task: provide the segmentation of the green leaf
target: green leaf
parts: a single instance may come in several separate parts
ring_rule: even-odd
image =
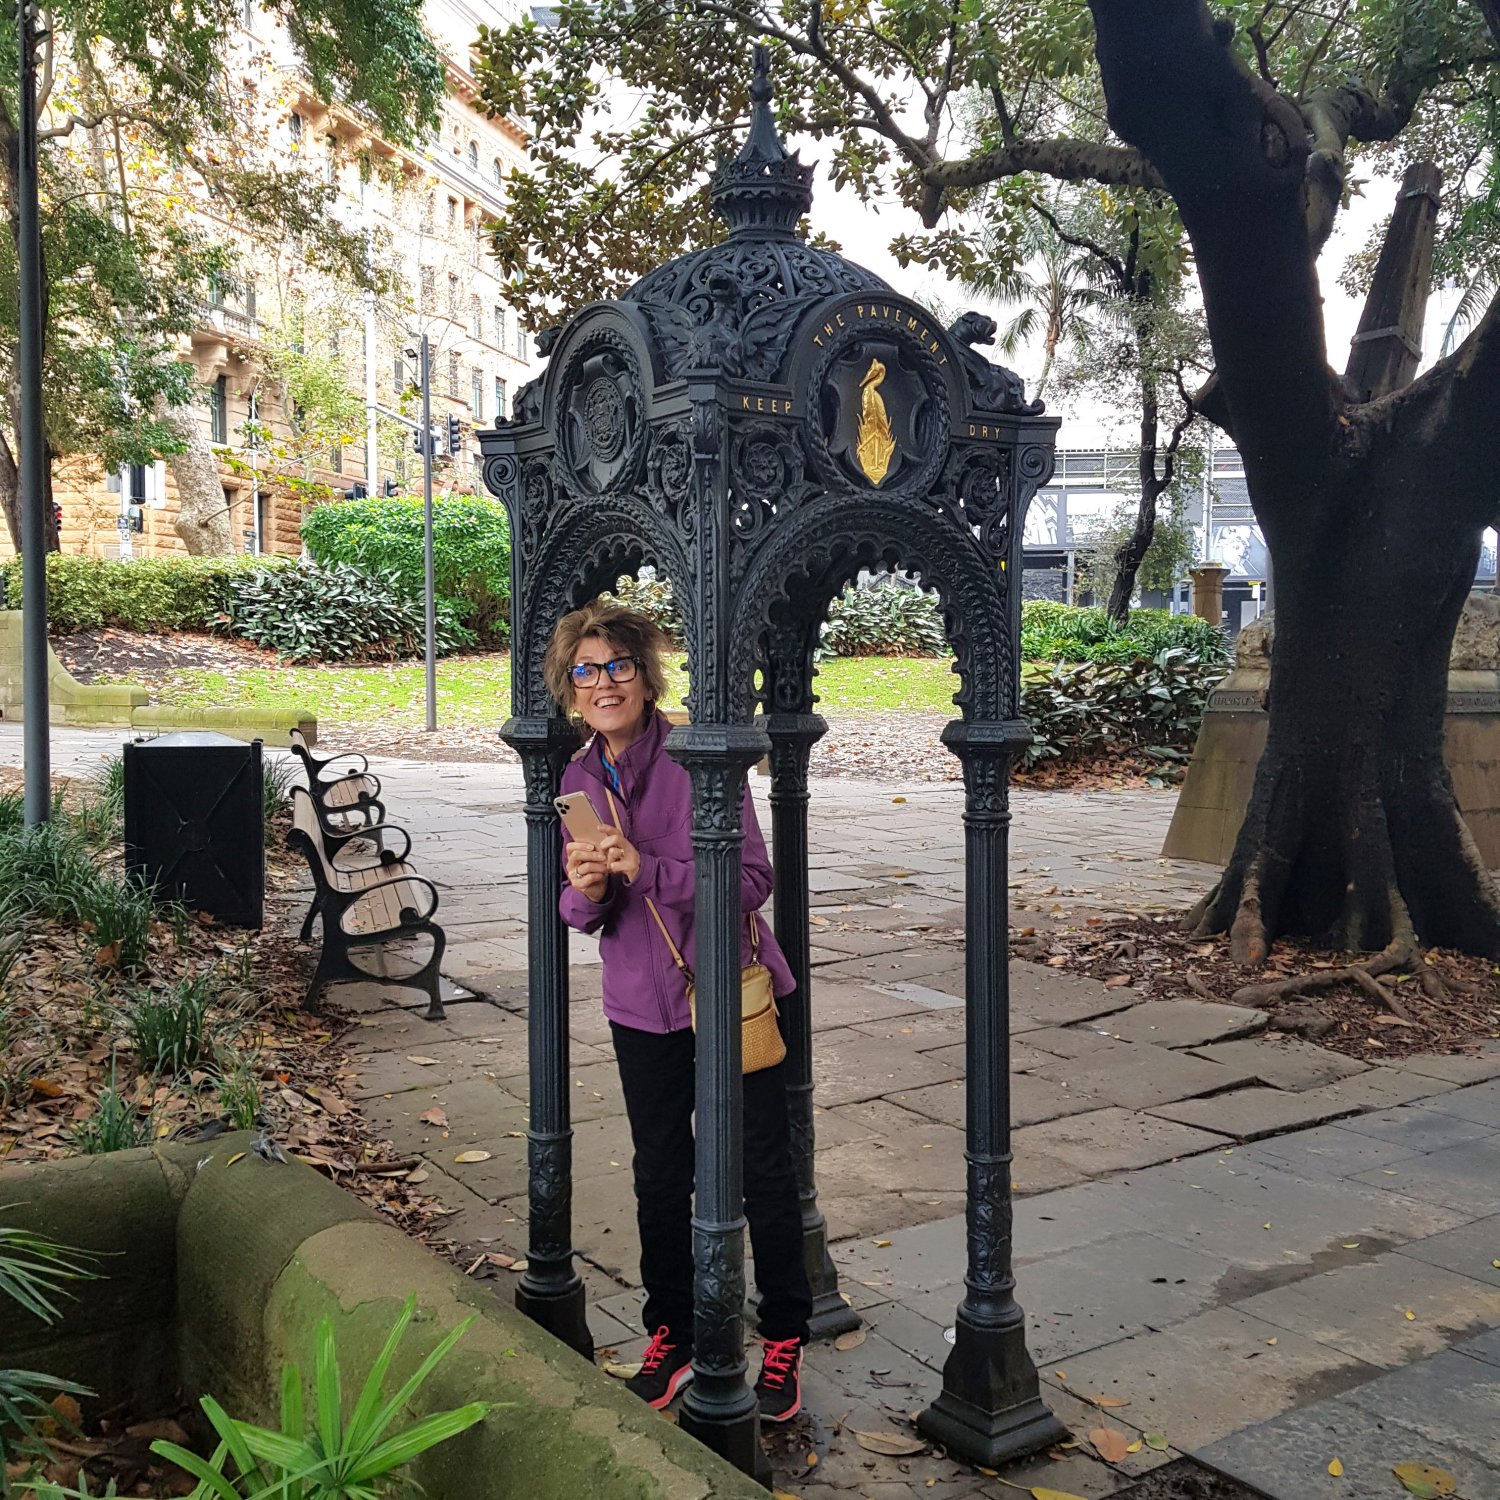
[[[472,1315],[446,1336],[422,1362],[415,1372],[381,1411],[372,1430],[377,1435],[384,1432],[396,1415],[407,1406],[434,1369],[464,1335],[476,1319]]]
[[[491,1408],[489,1403],[475,1402],[454,1410],[432,1415],[371,1450],[355,1467],[349,1477],[355,1482],[373,1479],[394,1471],[429,1449],[461,1433],[482,1420]]]
[[[217,1496],[219,1500],[242,1500],[239,1490],[220,1472],[196,1454],[176,1444],[163,1440],[156,1440],[151,1443],[151,1452],[176,1465],[200,1481],[200,1494]]]
[[[354,1452],[363,1452],[379,1435],[380,1429],[375,1426],[386,1377],[395,1354],[416,1310],[416,1296],[414,1292],[408,1298],[370,1370],[348,1425],[347,1438],[349,1449]]]
[[[325,1458],[330,1458],[340,1450],[342,1436],[341,1383],[331,1319],[325,1317],[319,1323],[316,1335],[316,1359],[315,1382],[317,1397],[317,1419]]]

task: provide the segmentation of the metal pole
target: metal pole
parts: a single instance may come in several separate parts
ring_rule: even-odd
[[[46,459],[42,404],[42,306],[35,64],[36,12],[30,0],[18,0],[18,29],[20,62],[19,223],[19,330],[20,444],[19,499],[22,526],[23,582],[23,701],[24,817],[28,827],[48,819],[51,807],[45,504]]]
[[[437,727],[436,694],[436,636],[433,516],[433,474],[434,442],[431,417],[430,341],[425,331],[421,338],[420,355],[423,413],[424,562],[426,721],[426,731],[433,732]]]

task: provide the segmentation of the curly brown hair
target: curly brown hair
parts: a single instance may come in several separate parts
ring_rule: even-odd
[[[620,605],[596,601],[564,616],[555,627],[544,658],[544,675],[547,688],[565,713],[573,712],[574,694],[571,672],[578,646],[586,639],[596,636],[622,655],[633,657],[645,686],[648,707],[663,699],[667,686],[663,657],[672,644],[664,632],[645,615]]]

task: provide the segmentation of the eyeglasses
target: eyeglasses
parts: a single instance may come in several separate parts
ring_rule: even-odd
[[[633,657],[628,656],[614,659],[603,664],[588,662],[575,664],[569,671],[574,688],[585,688],[594,686],[600,679],[601,670],[607,674],[610,681],[617,684],[631,681],[637,677],[637,660]]]

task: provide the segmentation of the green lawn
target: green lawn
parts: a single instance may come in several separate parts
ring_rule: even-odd
[[[414,727],[422,722],[425,702],[422,664],[404,663],[391,666],[250,668],[228,672],[185,668],[169,674],[160,690],[163,701],[200,707],[258,707],[311,710],[322,723]],[[823,713],[843,715],[898,710],[950,713],[959,681],[948,660],[925,658],[859,658],[830,660],[820,668],[816,682]],[[458,657],[438,663],[438,721],[449,726],[494,726],[509,713],[510,667],[507,656]],[[675,670],[666,708],[680,707],[687,684],[686,672]]]

